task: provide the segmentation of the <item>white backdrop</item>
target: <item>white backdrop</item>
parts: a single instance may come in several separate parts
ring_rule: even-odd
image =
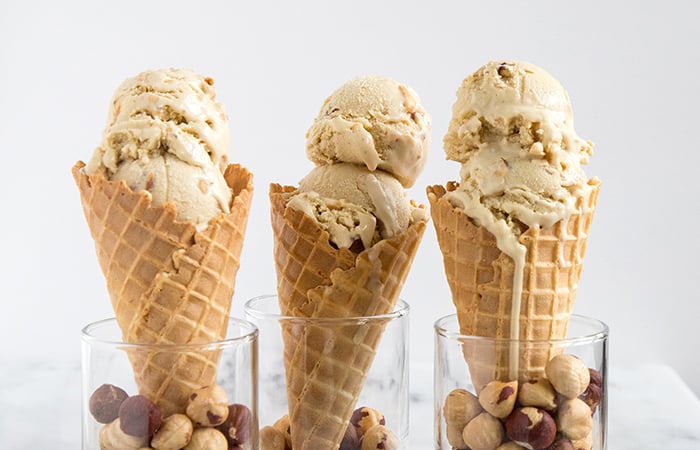
[[[605,320],[611,327],[611,365],[633,367],[650,362],[668,362],[700,394],[700,364],[698,358],[700,303],[699,237],[700,205],[698,122],[700,59],[697,2],[671,2],[578,2],[398,2],[202,2],[154,1],[86,2],[0,2],[0,173],[2,312],[0,316],[0,361],[24,359],[79,361],[79,329],[86,323],[112,314],[70,169],[75,160],[87,158],[99,142],[111,93],[122,80],[148,68],[175,66],[189,68],[215,78],[219,99],[227,106],[232,134],[230,158],[254,171],[256,193],[234,299],[234,314],[242,315],[242,303],[250,297],[275,291],[266,186],[272,181],[295,184],[311,167],[304,154],[304,135],[326,96],[349,77],[371,73],[390,76],[409,84],[418,92],[434,121],[432,149],[428,165],[410,195],[425,203],[424,186],[458,177],[458,165],[444,161],[442,142],[460,80],[490,59],[512,58],[528,60],[550,71],[570,91],[579,135],[595,142],[595,153],[586,172],[604,180],[575,311]],[[432,323],[453,310],[433,229],[429,227],[402,295],[412,306],[412,363],[419,366],[432,363]]]

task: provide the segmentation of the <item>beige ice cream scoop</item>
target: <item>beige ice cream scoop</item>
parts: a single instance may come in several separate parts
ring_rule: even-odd
[[[531,63],[519,61],[491,61],[463,80],[457,92],[457,98],[452,109],[453,114],[444,141],[447,159],[463,163],[472,156],[474,152],[484,145],[504,140],[528,150],[534,155],[543,155],[563,150],[574,154],[585,164],[593,146],[589,142],[578,137],[574,130],[573,114],[568,94],[559,82],[547,72]]]
[[[427,219],[427,212],[422,208],[416,207],[396,178],[381,170],[371,171],[364,166],[348,163],[341,163],[316,167],[300,181],[299,190],[289,199],[288,206],[304,212],[318,221],[329,232],[331,240],[340,247],[349,247],[356,238],[361,238],[365,248],[369,248],[372,244],[380,239],[388,239],[405,231],[412,222]]]
[[[133,191],[149,191],[156,207],[171,202],[175,204],[179,220],[193,222],[201,228],[213,217],[222,212],[228,212],[232,195],[223,177],[229,146],[229,130],[223,105],[216,101],[213,80],[183,69],[164,69],[144,72],[123,82],[113,95],[107,123],[100,146],[95,150],[85,169],[87,175],[100,174],[111,180],[124,180]]]
[[[312,162],[321,165],[343,162],[364,165],[371,171],[381,169],[395,176],[404,187],[411,187],[424,167],[427,160],[430,139],[431,119],[421,105],[418,95],[409,87],[390,78],[377,76],[356,77],[342,85],[325,100],[317,117],[307,133],[307,155]]]

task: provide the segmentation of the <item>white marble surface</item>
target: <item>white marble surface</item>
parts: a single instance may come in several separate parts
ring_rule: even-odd
[[[609,375],[609,397],[608,450],[700,450],[700,401],[670,366],[646,365],[632,369],[611,367]],[[18,450],[43,448],[75,450],[80,449],[80,429],[81,375],[79,362],[5,362],[0,374],[0,445],[3,450]],[[431,449],[433,432],[432,367],[426,364],[422,367],[413,367],[411,373],[411,450]]]

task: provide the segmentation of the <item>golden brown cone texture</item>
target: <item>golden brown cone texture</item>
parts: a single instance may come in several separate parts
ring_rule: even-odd
[[[253,190],[252,173],[238,165],[228,165],[224,176],[234,195],[230,214],[220,214],[212,219],[206,229],[198,232],[194,224],[176,221],[175,205],[152,206],[150,196],[145,192],[134,192],[123,182],[110,181],[101,176],[88,177],[82,169],[85,165],[79,161],[71,170],[79,189],[84,213],[94,242],[99,263],[105,277],[113,308],[125,342],[148,344],[182,344],[218,341],[225,337],[233,292]],[[217,352],[155,352],[132,350],[129,354],[139,391],[161,407],[165,416],[184,411],[191,391],[216,382]]]
[[[498,249],[495,237],[483,227],[476,226],[461,209],[453,207],[444,197],[446,187],[435,185],[427,188],[433,222],[443,256],[445,272],[455,306],[461,333],[467,335],[509,338],[513,287],[514,261]],[[530,228],[518,239],[527,249],[524,272],[520,319],[520,339],[548,340],[565,338],[569,319],[572,312],[583,263],[588,235],[598,196],[599,182],[592,179],[590,195],[577,201],[576,211],[568,221],[561,221],[546,229]],[[497,348],[465,344],[463,348],[476,390],[491,380],[507,381],[509,377],[509,349],[507,345]],[[562,350],[555,345],[531,346],[519,345],[519,380],[527,380],[541,375],[548,360]],[[455,190],[457,183],[448,183],[448,189]]]
[[[336,249],[329,244],[329,236],[314,219],[292,208],[287,208],[281,192],[291,192],[294,188],[274,184],[270,186],[271,216],[274,238],[274,253],[280,305],[283,315],[318,318],[344,318],[387,314],[392,312],[413,260],[426,226],[425,222],[413,224],[401,235],[381,241],[358,255],[347,249]],[[365,380],[386,322],[375,321],[372,325],[352,324],[340,326],[330,321],[307,326],[300,321],[289,319],[282,324],[288,401],[292,440],[294,450],[338,449]]]

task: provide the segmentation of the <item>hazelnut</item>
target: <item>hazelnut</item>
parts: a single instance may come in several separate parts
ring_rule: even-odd
[[[593,384],[598,386],[602,388],[603,381],[602,380],[602,376],[599,371],[595,370],[596,369],[589,368],[590,384]]]
[[[339,450],[359,450],[361,446],[360,438],[358,435],[358,429],[350,422],[346,428],[346,431],[340,444]]]
[[[386,450],[396,450],[399,446],[399,438],[384,425],[377,424],[365,431],[364,435],[362,436],[361,443],[362,443],[361,450],[375,450],[379,449]]]
[[[574,450],[591,450],[593,446],[593,434],[589,433],[587,436],[582,439],[574,440],[571,441]]]
[[[596,411],[597,407],[601,401],[602,393],[601,387],[595,384],[591,383],[586,389],[578,398],[585,402],[590,408],[593,415]]]
[[[446,424],[446,433],[448,441],[454,448],[463,448],[467,446],[462,439],[462,431],[468,422],[482,412],[482,408],[476,396],[465,389],[455,389],[449,393],[445,400],[443,408],[443,412]]]
[[[292,449],[291,432],[291,428],[289,416],[285,414],[273,424],[273,427],[282,432],[285,437],[287,445],[287,449],[290,450]]]
[[[545,450],[575,450],[573,445],[570,440],[569,440],[565,438],[557,438],[552,444],[544,449]]]
[[[556,399],[556,393],[550,382],[545,378],[539,378],[537,379],[521,383],[518,392],[518,401],[521,406],[530,406],[540,408],[550,412],[555,410],[557,406]]]
[[[162,421],[162,413],[159,407],[146,397],[142,395],[136,395],[128,398],[121,403],[119,411],[120,427],[123,432],[131,436],[144,437],[150,438],[161,425]]]
[[[556,391],[565,397],[570,399],[575,398],[582,394],[590,382],[590,372],[583,362],[576,356],[569,354],[561,354],[551,359],[547,364],[545,368],[546,375]]]
[[[144,436],[132,436],[123,432],[121,428],[120,419],[117,418],[116,420],[102,427],[99,433],[100,450],[136,450],[148,445],[148,438]]]
[[[468,423],[463,430],[462,437],[466,445],[472,450],[493,450],[501,444],[504,436],[503,427],[501,423],[498,419],[486,412],[482,412]]]
[[[497,447],[496,450],[524,450],[525,448],[512,441],[509,441]]]
[[[222,433],[214,428],[206,427],[204,428],[198,428],[194,429],[190,442],[182,450],[228,450],[228,444],[226,439]]]
[[[385,418],[380,412],[372,408],[366,407],[360,407],[353,411],[350,422],[356,429],[358,437],[362,437],[366,431],[376,425],[385,425]]]
[[[227,394],[221,386],[215,385],[211,385],[197,390],[190,395],[189,401],[186,409],[186,413],[195,425],[204,426],[216,426],[222,424],[227,418],[229,411]]]
[[[559,432],[572,440],[577,440],[585,438],[592,431],[592,417],[591,410],[587,404],[581,399],[575,398],[565,400],[560,404],[557,414],[556,421]]]
[[[89,400],[89,411],[97,422],[104,424],[114,421],[119,416],[119,408],[124,400],[128,398],[128,394],[123,390],[111,384],[103,384],[93,392]]]
[[[538,449],[543,449],[552,444],[556,436],[556,425],[554,420],[547,412],[542,409],[531,407],[516,408],[507,419],[505,424],[507,436],[513,441],[527,448]]]
[[[513,410],[517,396],[518,385],[517,381],[506,382],[496,381],[491,381],[483,388],[479,394],[479,402],[483,409],[492,415],[497,418],[503,418],[508,417]]]
[[[185,414],[174,414],[164,419],[160,428],[155,433],[151,441],[151,446],[157,450],[178,450],[185,446],[189,441],[193,432],[193,426],[191,421]]]
[[[247,406],[240,404],[231,404],[228,408],[226,415],[226,420],[221,424],[216,427],[226,438],[229,446],[244,445],[250,442],[251,429],[253,425],[253,420],[252,413]]]
[[[275,428],[271,426],[264,426],[260,431],[260,450],[286,450],[286,440],[284,435],[280,431]]]

